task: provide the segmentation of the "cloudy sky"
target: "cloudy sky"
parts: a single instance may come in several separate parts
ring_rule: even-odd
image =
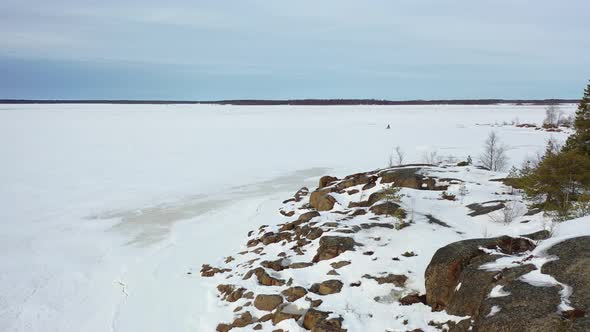
[[[0,0],[0,98],[77,99],[163,99],[200,100],[246,98],[373,98],[396,99],[475,98],[579,98],[590,76],[590,1],[586,0],[445,0],[392,0],[338,1],[228,0],[209,1],[193,0]]]

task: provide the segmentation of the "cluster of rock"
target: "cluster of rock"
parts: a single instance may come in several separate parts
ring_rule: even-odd
[[[454,321],[442,322],[428,321],[428,325],[439,330],[468,331],[590,331],[590,323],[586,314],[590,296],[590,240],[587,236],[568,240],[551,247],[548,254],[559,258],[539,265],[540,258],[531,254],[538,244],[549,236],[546,231],[521,237],[502,237],[459,241],[440,248],[433,256],[426,269],[426,262],[420,271],[425,271],[425,293],[421,294],[406,288],[412,276],[388,271],[360,275],[358,280],[344,283],[341,274],[354,262],[349,255],[355,253],[378,260],[356,236],[380,227],[384,231],[398,231],[390,217],[403,209],[400,204],[387,200],[382,189],[389,184],[410,189],[444,191],[458,179],[443,179],[426,175],[425,165],[411,165],[403,167],[355,174],[340,179],[329,176],[322,177],[316,190],[301,189],[291,198],[285,201],[280,213],[291,220],[274,226],[264,225],[249,233],[245,250],[234,257],[226,257],[224,266],[202,265],[201,276],[229,280],[217,286],[220,300],[233,304],[235,315],[231,321],[219,323],[216,330],[222,332],[244,327],[256,330],[272,328],[278,332],[283,330],[274,327],[283,321],[292,320],[301,328],[317,332],[345,331],[343,313],[325,309],[322,305],[327,298],[370,282],[400,290],[394,300],[403,306],[430,306],[429,311],[444,311],[450,315],[465,317]],[[503,200],[467,204],[468,216],[473,218],[504,208]],[[298,274],[290,272],[313,268],[326,260],[331,268],[325,275],[313,275],[321,279],[310,283],[297,278]],[[558,280],[558,284],[538,288],[522,279],[535,269]],[[485,265],[510,256],[515,263],[500,270],[485,269]],[[430,224],[445,230],[452,227],[428,213],[423,215]],[[399,255],[403,259],[415,259],[416,253],[409,251]],[[354,200],[341,200],[342,195],[360,197]],[[569,292],[566,304],[570,307],[564,308],[564,294]]]
[[[254,279],[259,286],[268,286],[270,292],[257,294],[242,287],[226,284],[219,285],[218,289],[221,299],[228,302],[235,302],[241,299],[249,300],[235,310],[239,314],[232,322],[220,323],[217,327],[217,331],[227,331],[236,328],[252,325],[255,330],[262,328],[262,323],[271,321],[273,325],[287,319],[294,319],[304,328],[315,332],[330,331],[345,331],[342,327],[342,318],[336,313],[319,310],[322,303],[321,297],[340,292],[344,285],[340,280],[330,279],[316,283],[306,288],[295,284],[298,281],[281,279],[276,273],[288,269],[300,269],[309,267],[321,261],[334,259],[346,251],[354,251],[363,246],[347,235],[376,227],[394,229],[391,220],[383,222],[378,216],[391,215],[402,208],[395,202],[383,201],[384,195],[380,190],[371,193],[366,200],[351,202],[344,209],[332,212],[341,215],[343,220],[370,213],[374,214],[373,222],[349,226],[334,221],[319,223],[315,219],[324,211],[332,210],[337,201],[332,194],[356,194],[359,190],[348,188],[362,186],[360,190],[371,190],[378,185],[394,183],[398,186],[423,190],[445,190],[448,186],[440,185],[436,178],[421,175],[421,165],[416,166],[350,175],[342,179],[326,176],[320,179],[318,188],[310,193],[307,188],[303,188],[296,193],[294,197],[283,202],[285,206],[279,210],[281,214],[287,217],[298,215],[296,219],[279,225],[278,229],[269,232],[268,226],[261,226],[258,231],[251,231],[246,245],[248,250],[239,254],[255,253],[262,257],[266,246],[278,243],[289,248],[280,254],[278,259],[272,260],[252,259],[247,265],[239,267],[248,270],[241,276],[243,280]],[[388,283],[402,288],[408,278],[403,275],[385,274],[378,276],[365,275],[364,278],[374,280],[380,284]],[[203,277],[211,277],[217,274],[226,274],[230,277],[239,272],[230,269],[204,265],[200,272]],[[311,243],[317,243],[315,254],[310,261],[292,262],[293,255],[285,252],[303,255]],[[350,261],[342,260],[331,263],[332,270],[327,274],[337,276],[337,270],[350,264]],[[308,308],[303,310],[290,304],[302,298],[308,302]],[[414,295],[404,300],[409,304],[419,301],[424,302],[423,296]],[[268,314],[257,317],[246,309],[251,306]],[[360,281],[346,286],[353,287],[360,285]],[[282,287],[281,292],[276,291],[276,287]],[[234,260],[230,256],[226,262]]]
[[[540,126],[539,126],[535,124],[528,123],[525,123],[521,124],[516,124],[515,126],[519,128],[531,128],[538,131],[539,130],[543,130],[549,132],[562,132],[564,129],[567,130],[571,128],[568,126],[560,126],[553,124],[544,124]]]
[[[380,184],[390,184],[395,183],[396,186],[414,189],[425,190],[445,190],[449,187],[446,185],[440,185],[438,179],[423,175],[420,171],[424,165],[417,165],[414,167],[407,167],[383,171],[378,171],[365,173],[361,173],[350,175],[341,180],[330,176],[321,177],[318,189],[311,194],[310,199],[310,205],[318,211],[327,211],[332,209],[337,200],[330,193],[344,193],[347,188],[356,186],[363,185],[362,190],[367,190],[375,187],[378,179]],[[382,207],[388,203],[383,203],[377,206],[372,206],[383,198],[383,192],[376,192],[369,196],[366,201],[356,202],[351,202],[348,208],[361,207],[372,207],[373,210],[387,210],[387,207]],[[347,192],[351,195],[359,190]]]

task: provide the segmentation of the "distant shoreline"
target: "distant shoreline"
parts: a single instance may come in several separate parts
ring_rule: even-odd
[[[282,105],[307,106],[369,105],[488,105],[507,104],[540,105],[578,103],[578,99],[462,99],[440,100],[400,100],[354,99],[304,99],[282,100],[228,100],[206,101],[166,100],[39,100],[17,99],[0,99],[0,104],[153,104],[157,105],[168,104],[203,104],[226,105],[257,106],[278,106]]]

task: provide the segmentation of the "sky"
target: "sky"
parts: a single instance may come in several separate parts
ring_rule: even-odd
[[[1,0],[0,5],[0,98],[35,99],[155,99],[180,100],[327,98],[425,99],[482,98],[580,98],[590,76],[590,0],[445,0],[379,0],[349,1],[219,0],[215,1],[185,0],[156,1],[152,0]]]

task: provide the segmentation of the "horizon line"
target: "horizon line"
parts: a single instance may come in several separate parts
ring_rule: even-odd
[[[227,105],[262,106],[299,105],[304,106],[369,105],[477,105],[512,104],[529,104],[538,105],[557,104],[578,103],[580,99],[547,98],[545,99],[510,99],[494,98],[472,99],[420,99],[402,100],[342,98],[343,99],[333,98],[326,99],[320,98],[307,98],[303,99],[236,99],[214,100],[163,100],[157,99],[153,100],[133,99],[0,99],[0,104],[204,104]]]

